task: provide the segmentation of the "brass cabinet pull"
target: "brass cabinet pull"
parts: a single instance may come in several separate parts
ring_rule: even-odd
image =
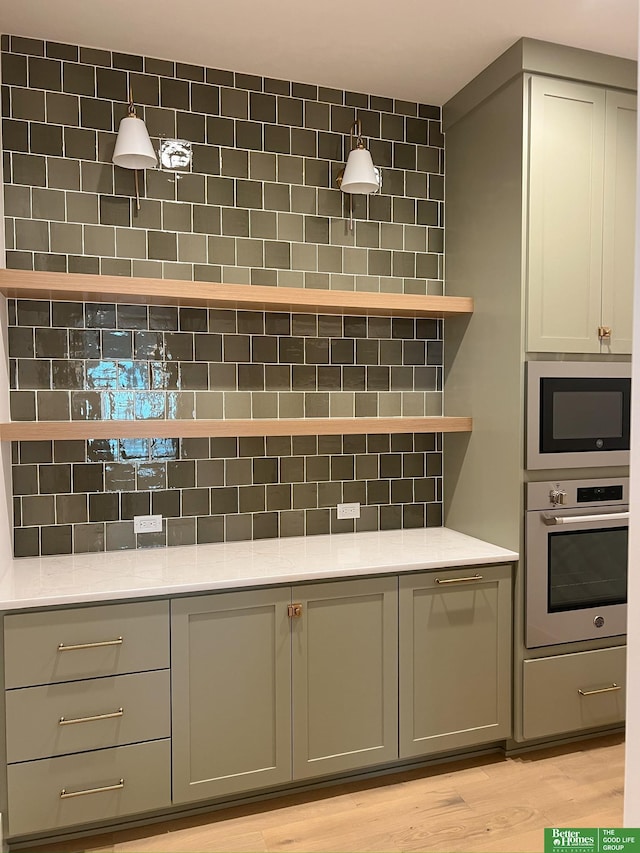
[[[466,577],[454,578],[448,579],[444,579],[436,578],[435,583],[440,585],[462,583],[475,581],[482,580],[483,576],[476,574],[477,575]]]
[[[110,719],[122,717],[124,713],[123,708],[119,708],[117,711],[96,715],[77,718],[70,718],[60,717],[58,724],[61,726]]]
[[[112,640],[88,643],[72,644],[68,644],[60,643],[57,648],[58,652],[96,648],[123,645],[123,637],[119,637],[116,639]]]
[[[605,693],[618,691],[623,688],[614,682],[608,687],[587,691],[583,691],[582,689],[578,689],[579,695],[583,696],[587,696]]]
[[[303,610],[303,605],[300,603],[296,603],[288,605],[287,612],[289,618],[301,618]]]
[[[610,340],[612,333],[612,328],[607,326],[598,326],[598,335],[601,340]]]
[[[60,793],[60,799],[68,799],[86,795],[101,793],[106,792],[123,789],[124,787],[124,779],[121,778],[118,783],[101,787],[87,789],[76,791],[68,791],[63,788]]]

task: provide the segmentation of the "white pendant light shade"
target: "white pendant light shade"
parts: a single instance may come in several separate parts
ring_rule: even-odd
[[[113,164],[123,168],[136,170],[155,167],[158,162],[147,130],[143,120],[134,115],[128,115],[121,120],[112,159]]]
[[[373,163],[370,152],[364,147],[357,147],[350,151],[340,186],[342,193],[369,194],[377,191],[380,185],[378,173]]]

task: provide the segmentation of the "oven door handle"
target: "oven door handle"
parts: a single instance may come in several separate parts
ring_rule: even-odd
[[[542,516],[544,523],[548,525],[585,523],[596,522],[603,522],[617,520],[625,520],[629,519],[629,511],[622,512],[602,513],[587,515],[565,516],[560,516],[543,513]]]

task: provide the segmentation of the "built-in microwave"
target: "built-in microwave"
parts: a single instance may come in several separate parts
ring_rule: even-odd
[[[550,469],[629,465],[631,407],[631,363],[609,362],[527,362],[526,465],[527,469]]]

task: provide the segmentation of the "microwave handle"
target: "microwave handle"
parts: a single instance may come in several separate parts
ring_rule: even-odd
[[[601,513],[589,515],[567,516],[554,516],[543,512],[543,517],[544,523],[548,525],[567,524],[584,523],[615,520],[625,520],[629,518],[629,511],[622,511],[624,512]]]

